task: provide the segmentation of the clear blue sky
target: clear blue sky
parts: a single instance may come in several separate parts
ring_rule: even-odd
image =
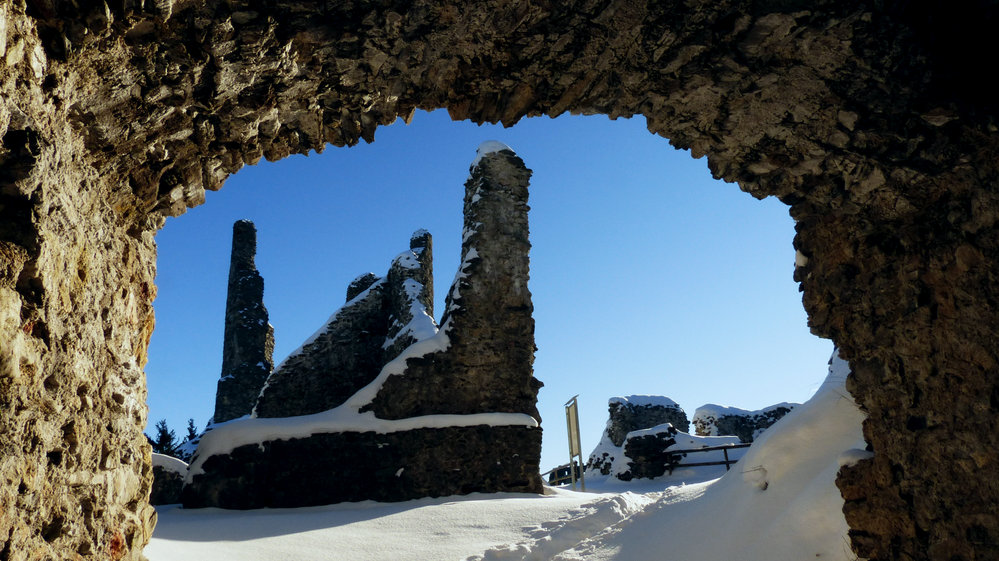
[[[258,232],[257,266],[265,280],[265,300],[276,335],[275,363],[281,361],[343,304],[347,283],[363,272],[385,273],[393,257],[408,248],[409,234],[424,227],[433,234],[438,311],[459,262],[463,184],[479,143],[496,139],[512,147],[534,173],[531,183],[531,288],[535,310],[537,351],[534,375],[546,384],[539,396],[544,431],[543,470],[568,460],[563,403],[578,393],[584,453],[595,447],[607,418],[607,398],[618,395],[651,394],[670,396],[690,415],[706,402],[755,410],[780,401],[805,401],[824,378],[832,344],[810,335],[793,271],[793,222],[783,204],[774,199],[758,201],[731,184],[712,180],[704,159],[696,160],[646,130],[644,118],[610,120],[603,116],[526,119],[512,128],[450,121],[443,110],[378,129],[375,142],[243,168],[203,205],[169,221],[159,235],[157,321],[147,364],[150,427],[163,418],[180,436],[190,416],[201,429],[211,414],[219,375],[232,222],[241,218],[255,221]]]

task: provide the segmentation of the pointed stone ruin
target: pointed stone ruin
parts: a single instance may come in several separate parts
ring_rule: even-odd
[[[492,141],[481,146],[465,186],[462,262],[447,297],[439,330],[433,322],[431,236],[425,232],[414,234],[409,250],[396,257],[384,278],[363,274],[348,287],[347,303],[317,332],[275,370],[260,393],[253,418],[233,421],[206,433],[191,464],[183,494],[184,507],[262,508],[303,506],[362,500],[394,501],[477,492],[543,492],[539,472],[541,432],[536,402],[541,383],[533,377],[534,341],[533,306],[527,284],[529,276],[528,184],[531,173],[511,149]]]
[[[273,367],[274,331],[268,320],[268,314],[263,302],[264,281],[255,265],[256,243],[256,230],[252,221],[241,220],[234,223],[224,331],[222,372],[218,384],[213,422],[220,423],[250,414],[262,388]]]
[[[255,417],[286,417],[316,413],[337,407],[374,379],[385,365],[413,343],[436,333],[438,329],[433,317],[432,237],[426,230],[420,230],[412,235],[409,250],[398,255],[393,261],[386,276],[381,278],[369,273],[358,277],[347,288],[347,303],[333,315],[325,326],[282,362],[269,378],[256,403]]]

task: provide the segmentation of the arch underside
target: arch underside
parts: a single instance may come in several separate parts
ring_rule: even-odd
[[[776,196],[791,207],[801,265],[795,270],[813,333],[833,340],[854,368],[848,388],[869,417],[863,430],[875,457],[843,470],[838,478],[855,552],[870,559],[992,559],[999,555],[997,385],[997,158],[996,109],[976,86],[967,60],[995,19],[992,8],[941,13],[908,6],[746,1],[416,2],[254,2],[11,1],[0,7],[0,192],[0,468],[0,560],[35,556],[138,559],[155,523],[147,500],[151,473],[145,441],[145,351],[153,325],[155,234],[166,216],[182,214],[246,163],[373,140],[376,128],[421,109],[447,108],[453,118],[512,125],[525,116],[593,113],[647,119],[649,131],[708,159],[711,172],[757,197]]]

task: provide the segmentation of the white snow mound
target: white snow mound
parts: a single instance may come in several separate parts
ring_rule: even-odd
[[[472,168],[478,165],[484,156],[490,153],[508,150],[514,152],[510,147],[503,143],[495,140],[488,140],[480,144],[476,151],[476,156],[471,165]]]
[[[182,475],[186,475],[188,468],[188,464],[181,460],[174,457],[156,453],[152,453],[152,463],[153,467],[161,467],[167,471],[173,472]]]

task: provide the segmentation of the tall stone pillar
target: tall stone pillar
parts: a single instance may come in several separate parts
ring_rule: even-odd
[[[405,375],[390,376],[368,408],[380,418],[395,419],[432,414],[467,414],[485,412],[527,413],[540,420],[536,405],[538,390],[543,384],[533,377],[534,343],[533,306],[529,289],[528,188],[531,172],[514,152],[501,143],[490,141],[481,146],[465,186],[462,261],[458,275],[447,296],[441,324],[450,340],[448,351],[408,361]]]
[[[220,423],[249,414],[252,410],[259,394],[273,367],[274,331],[268,320],[268,314],[263,302],[264,281],[255,266],[256,232],[254,224],[246,219],[234,222],[232,249],[226,307],[222,371],[218,386],[213,423]]]

